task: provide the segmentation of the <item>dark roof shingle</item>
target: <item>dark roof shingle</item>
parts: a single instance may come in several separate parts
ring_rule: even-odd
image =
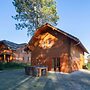
[[[1,42],[2,42],[8,47],[13,50],[17,50],[16,49],[26,45],[26,43],[18,44],[10,41],[4,40],[0,41]]]

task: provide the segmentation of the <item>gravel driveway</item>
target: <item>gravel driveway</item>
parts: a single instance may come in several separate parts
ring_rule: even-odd
[[[84,70],[77,71],[70,74],[61,73],[57,72],[49,72],[47,77],[43,76],[44,77],[33,77],[26,75],[25,74],[24,70],[7,70],[3,71],[0,71],[0,90],[90,90],[90,71]]]

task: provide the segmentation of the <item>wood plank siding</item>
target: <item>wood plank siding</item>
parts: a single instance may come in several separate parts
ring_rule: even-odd
[[[72,71],[79,70],[77,69],[82,69],[82,67],[84,64],[84,53],[82,49],[74,42],[72,40],[71,47],[71,67]]]
[[[44,25],[38,29],[36,31],[34,35],[29,42],[27,46],[31,51],[31,62],[32,66],[36,65],[37,66],[47,66],[49,71],[54,71],[67,72],[71,72],[76,70],[81,69],[83,64],[84,58],[83,59],[84,52],[88,52],[87,51],[84,46],[83,46],[81,42],[79,43],[78,43],[79,41],[80,40],[75,37],[65,32],[54,27],[49,24],[46,24]]]
[[[31,54],[29,51],[29,53],[24,50],[26,45],[28,45],[26,43],[18,44],[5,40],[1,40],[3,41],[0,41],[0,62],[11,62],[11,61],[23,63],[31,63]]]
[[[0,44],[0,62],[8,62],[12,61],[13,57],[13,51],[6,46],[5,44],[1,43]]]

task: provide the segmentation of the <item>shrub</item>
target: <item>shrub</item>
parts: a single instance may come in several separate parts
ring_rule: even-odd
[[[0,62],[0,70],[3,70],[4,68],[4,63],[2,62]]]
[[[23,67],[28,66],[27,64],[23,63],[10,62],[4,63],[6,62],[0,62],[0,70],[7,69],[16,69],[25,68]]]
[[[90,70],[90,63],[87,63],[88,70]]]

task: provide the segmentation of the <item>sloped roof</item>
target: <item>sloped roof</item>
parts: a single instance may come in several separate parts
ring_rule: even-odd
[[[37,33],[39,35],[38,31],[39,32],[43,30],[43,28],[47,27],[51,28],[56,31],[63,34],[64,35],[71,39],[77,43],[76,45],[79,45],[84,51],[84,52],[88,53],[88,51],[87,50],[78,38],[66,32],[65,32],[62,30],[51,25],[47,23],[43,25],[39,28],[38,28],[34,34],[34,35],[29,42],[29,43],[32,42],[33,39],[36,34],[37,37]]]
[[[18,44],[15,43],[10,41],[5,40],[1,40],[3,41],[0,41],[0,43],[2,43],[6,45],[8,47],[13,50],[17,50],[15,49],[22,47],[26,45],[26,43]]]

